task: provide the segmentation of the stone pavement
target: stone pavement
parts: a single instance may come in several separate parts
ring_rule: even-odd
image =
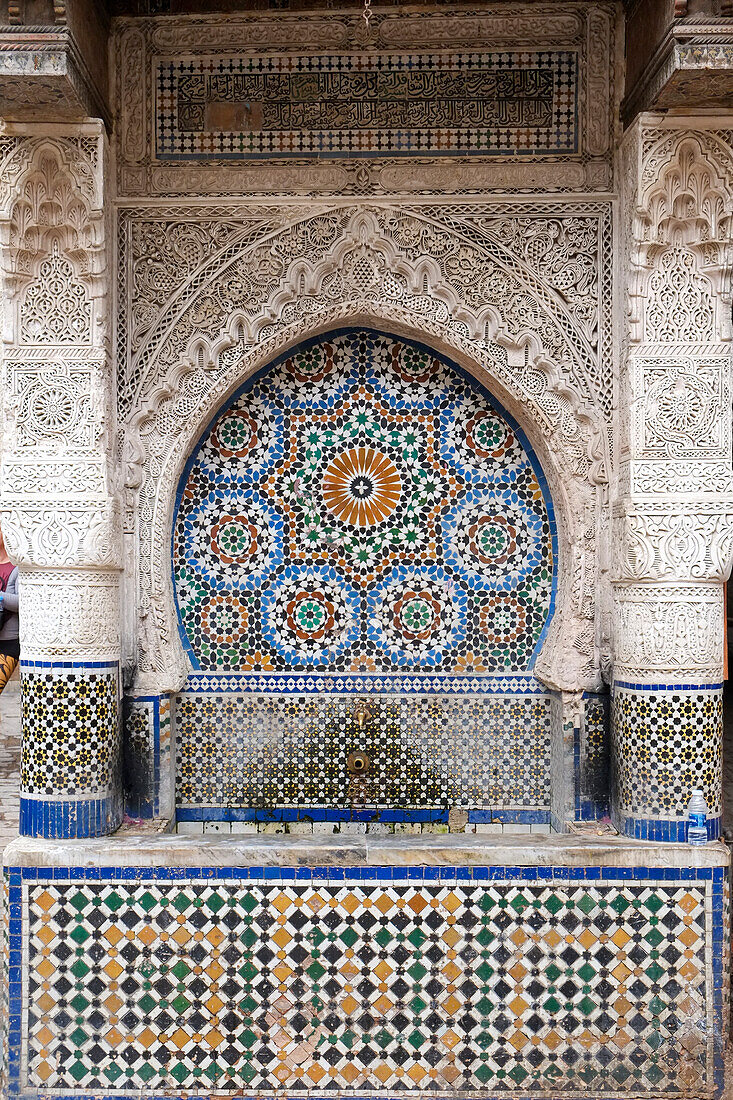
[[[20,696],[18,679],[14,677],[0,695],[0,850],[17,835],[18,827],[20,751]]]

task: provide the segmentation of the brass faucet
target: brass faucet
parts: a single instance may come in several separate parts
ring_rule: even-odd
[[[363,730],[370,713],[369,709],[364,700],[359,700],[353,712],[353,716],[359,729]]]

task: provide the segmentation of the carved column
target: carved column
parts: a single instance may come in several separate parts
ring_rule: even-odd
[[[686,808],[693,787],[702,788],[709,808],[709,836],[719,836],[722,793],[723,582],[728,570],[733,530],[733,481],[731,477],[730,294],[733,134],[703,129],[704,120],[642,116],[627,134],[624,145],[625,287],[625,333],[617,416],[618,478],[614,512],[614,655],[613,682],[614,818],[620,832],[643,839],[684,840]]]
[[[109,351],[107,234],[104,215],[105,137],[101,123],[77,125],[7,124],[0,140],[0,227],[3,277],[2,448],[0,475],[0,515],[9,553],[20,565],[22,733],[21,834],[48,837],[94,836],[110,832],[120,824],[120,649],[119,604],[120,554],[119,514],[113,484],[111,451],[114,422]]]

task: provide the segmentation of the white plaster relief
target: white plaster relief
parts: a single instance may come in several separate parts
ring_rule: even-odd
[[[8,446],[17,454],[30,448],[65,454],[98,449],[101,440],[103,411],[100,405],[100,387],[94,364],[67,360],[47,363],[8,363],[6,369],[6,428]]]
[[[721,627],[723,608],[723,593],[721,585],[701,585],[639,586],[625,586],[618,589],[614,610],[614,635],[615,639],[614,672],[619,679],[668,679],[676,683],[683,677],[692,677],[692,682],[717,681],[721,676],[723,657],[723,634]]]
[[[616,519],[615,558],[614,576],[618,580],[725,580],[730,572],[730,561],[733,548],[733,509],[724,510],[716,501],[688,501],[665,505],[655,502],[626,503]]]
[[[650,458],[661,456],[672,458],[726,458],[731,448],[730,392],[730,359],[726,358],[714,363],[688,358],[672,363],[661,363],[655,360],[634,359],[632,368],[636,376],[633,388],[639,399],[634,402],[636,440],[634,450],[639,457]]]
[[[623,150],[624,178],[625,246],[629,275],[626,290],[629,349],[621,379],[617,432],[622,458],[620,491],[628,495],[615,506],[614,577],[620,581],[724,580],[728,575],[733,544],[733,497],[731,479],[731,440],[730,279],[733,260],[733,200],[731,135],[705,128],[705,119],[676,117],[660,125],[658,116],[642,116],[627,133]]]
[[[642,116],[625,138],[624,179],[627,250],[629,265],[628,303],[631,341],[658,339],[678,341],[731,338],[730,305],[733,238],[733,208],[731,204],[730,164],[733,159],[731,135],[703,128],[702,119],[693,119],[694,130],[684,118],[675,119],[669,128],[660,128],[656,116]]]
[[[20,566],[24,589],[22,624],[24,652],[41,656],[119,656],[118,598],[99,607],[100,594],[116,590],[120,563],[120,509],[114,491],[111,455],[114,420],[106,363],[108,357],[107,270],[104,200],[104,133],[101,123],[73,125],[6,124],[0,144],[0,249],[4,297],[2,386],[3,426],[0,477],[0,511],[8,550]],[[110,570],[106,580],[94,585],[95,570]]]
[[[468,368],[514,410],[545,457],[562,504],[568,539],[562,559],[564,599],[553,623],[538,669],[547,682],[598,684],[594,482],[603,480],[608,463],[599,361],[601,343],[609,337],[599,306],[598,265],[587,262],[589,249],[599,258],[598,221],[591,230],[583,219],[493,217],[479,208],[447,207],[438,218],[418,210],[360,206],[323,210],[260,239],[244,223],[232,234],[231,219],[219,228],[213,250],[204,226],[187,226],[190,248],[182,226],[174,238],[165,226],[129,230],[130,259],[123,275],[123,315],[140,319],[133,331],[135,357],[121,366],[124,401],[136,395],[124,439],[128,485],[138,512],[139,588],[134,602],[140,607],[139,688],[176,689],[185,672],[171,596],[169,546],[172,501],[179,473],[201,429],[232,389],[256,369],[303,338],[345,324],[370,324],[427,341]],[[159,306],[161,286],[175,288]],[[209,223],[212,211],[201,210],[198,217]],[[184,256],[182,267],[170,253]]]
[[[121,557],[120,510],[116,500],[108,499],[102,504],[93,505],[88,500],[81,506],[59,503],[55,493],[53,499],[35,502],[23,501],[21,505],[4,503],[2,524],[4,536],[12,549],[13,560],[45,568],[62,566],[73,567],[87,566],[119,568]]]
[[[108,571],[97,573],[88,570],[78,571],[66,570],[22,570],[20,590],[23,610],[21,618],[21,643],[25,660],[60,658],[61,659],[115,660],[119,658],[120,587],[118,574]]]

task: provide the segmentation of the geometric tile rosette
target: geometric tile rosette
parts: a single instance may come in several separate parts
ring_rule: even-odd
[[[553,577],[553,524],[540,469],[525,440],[475,383],[430,351],[412,343],[371,332],[347,332],[304,345],[250,383],[220,412],[190,460],[181,483],[173,540],[174,579],[184,642],[196,668],[222,671],[485,672],[530,669],[551,609]]]
[[[549,700],[547,695],[470,696],[374,695],[368,701],[369,715],[361,731],[353,722],[354,696],[225,694],[184,695],[176,698],[177,805],[186,806],[341,807],[371,809],[505,806],[549,809],[550,742]],[[368,775],[356,783],[349,774],[348,758],[353,751],[365,752],[371,761]]]
[[[625,811],[643,817],[678,817],[685,814],[691,790],[697,786],[703,791],[710,816],[718,817],[722,811],[722,791],[719,779],[722,750],[723,710],[722,691],[718,688],[667,690],[632,689],[614,685],[612,730],[618,801]]]
[[[674,881],[609,884],[509,881],[482,883],[366,883],[347,871],[342,882],[240,882],[192,879],[175,882],[56,882],[29,886],[28,1040],[23,1063],[29,1086],[43,1090],[147,1095],[220,1092],[355,1093],[394,1091],[443,1093],[566,1092],[582,1095],[707,1095],[712,1083],[712,1038],[704,884]]]

